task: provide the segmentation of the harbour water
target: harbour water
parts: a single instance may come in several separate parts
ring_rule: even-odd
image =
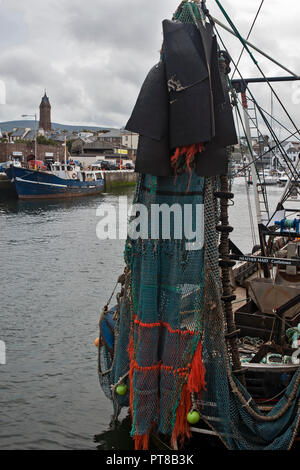
[[[131,449],[131,442],[128,435],[129,422],[111,432],[109,424],[113,408],[100,389],[97,374],[97,351],[93,342],[98,333],[99,311],[106,302],[123,267],[124,240],[99,240],[96,235],[97,217],[95,212],[102,202],[117,205],[119,195],[126,195],[131,199],[133,195],[133,188],[121,192],[74,200],[52,201],[22,201],[7,199],[0,199],[0,340],[6,343],[6,365],[0,364],[0,404],[1,408],[0,427],[0,449]],[[231,223],[235,228],[232,238],[245,252],[250,251],[252,245],[243,180],[239,178],[234,185],[235,205],[230,209]],[[275,206],[282,189],[273,186],[269,191],[271,205]]]

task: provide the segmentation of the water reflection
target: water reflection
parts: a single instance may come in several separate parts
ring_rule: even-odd
[[[131,428],[131,424],[130,417],[128,416],[121,421],[118,421],[111,424],[109,429],[101,433],[94,436],[94,441],[97,445],[97,450],[105,451],[112,450],[134,450],[133,440],[130,435]]]
[[[8,194],[0,190],[0,213],[11,213],[15,214],[19,213],[38,214],[53,211],[68,211],[73,210],[75,211],[79,208],[83,208],[87,207],[91,208],[96,207],[103,202],[110,202],[111,200],[115,200],[120,196],[128,196],[129,200],[133,198],[134,187],[126,187],[124,188],[117,188],[107,193],[103,193],[96,195],[92,195],[80,197],[47,199],[28,199],[24,200],[18,199],[15,193]]]
[[[97,353],[93,342],[98,333],[99,312],[107,300],[107,293],[112,291],[117,279],[124,269],[124,240],[99,240],[96,234],[97,218],[96,209],[103,201],[118,205],[118,196],[125,194],[132,198],[134,188],[125,191],[81,198],[54,200],[21,200],[1,197],[0,202],[0,270],[1,299],[0,308],[0,338],[7,345],[7,364],[1,367],[1,408],[0,449],[61,449],[96,448],[93,438],[96,433],[106,430],[110,419],[110,404],[100,389],[97,378]]]

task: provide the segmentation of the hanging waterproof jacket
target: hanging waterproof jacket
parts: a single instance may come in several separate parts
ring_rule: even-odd
[[[151,69],[142,87],[132,114],[126,126],[127,130],[140,134],[136,163],[136,171],[157,176],[170,176],[175,174],[171,164],[171,157],[177,149],[185,149],[194,144],[201,145],[201,152],[196,153],[194,161],[196,173],[201,176],[210,176],[227,173],[226,146],[236,144],[237,140],[226,82],[221,76],[219,66],[219,54],[217,42],[210,24],[196,26],[167,20],[163,22],[164,40],[162,50],[162,60]]]

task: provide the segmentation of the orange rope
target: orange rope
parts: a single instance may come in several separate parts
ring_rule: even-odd
[[[203,390],[206,390],[205,374],[206,372],[202,356],[202,343],[203,342],[199,341],[196,351],[195,351],[188,380],[188,389],[190,393],[199,393]]]
[[[190,411],[192,406],[190,392],[188,391],[187,384],[182,385],[182,391],[179,403],[176,412],[176,418],[171,440],[171,443],[174,449],[177,442],[178,438],[180,438],[180,442],[182,445],[185,438],[190,438],[191,436],[190,426],[187,420],[187,416]]]
[[[201,333],[190,330],[172,329],[169,323],[165,322],[148,323],[144,323],[140,320],[138,320],[135,316],[134,322],[139,326],[145,328],[162,327],[160,326],[166,327],[171,334],[192,335],[190,336],[196,335],[194,334],[198,335]]]
[[[190,426],[187,420],[187,416],[190,411],[192,406],[191,393],[200,393],[201,390],[205,390],[205,369],[202,357],[202,343],[199,339],[198,345],[193,357],[192,363],[187,364],[187,367],[176,368],[173,366],[162,364],[161,361],[151,366],[139,366],[134,356],[134,345],[132,336],[129,341],[128,351],[130,362],[129,378],[130,388],[130,399],[129,397],[131,415],[133,420],[134,414],[134,410],[133,401],[134,403],[133,382],[134,372],[137,371],[146,373],[152,371],[157,371],[158,373],[162,370],[172,373],[182,379],[188,381],[182,387],[181,395],[176,412],[175,423],[171,440],[173,447],[179,438],[181,444],[183,444],[185,438],[191,438]],[[148,323],[143,323],[135,317],[133,322],[142,328],[147,328],[164,326],[172,333],[195,334],[199,335],[201,333],[192,331],[173,330],[167,322]],[[144,435],[137,435],[133,436],[136,450],[147,450],[149,446],[149,439],[150,431]]]

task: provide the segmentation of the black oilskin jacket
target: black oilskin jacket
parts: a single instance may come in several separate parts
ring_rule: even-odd
[[[175,174],[170,164],[170,159],[176,148],[204,142],[205,151],[197,154],[195,161],[196,165],[196,173],[200,176],[212,176],[227,173],[226,146],[236,144],[237,140],[232,111],[227,89],[226,78],[220,75],[218,45],[210,24],[195,26],[196,25],[164,20],[163,25],[164,41],[162,51],[162,60],[151,69],[142,87],[131,116],[126,126],[127,130],[140,134],[136,163],[136,172],[158,176],[171,176]]]

